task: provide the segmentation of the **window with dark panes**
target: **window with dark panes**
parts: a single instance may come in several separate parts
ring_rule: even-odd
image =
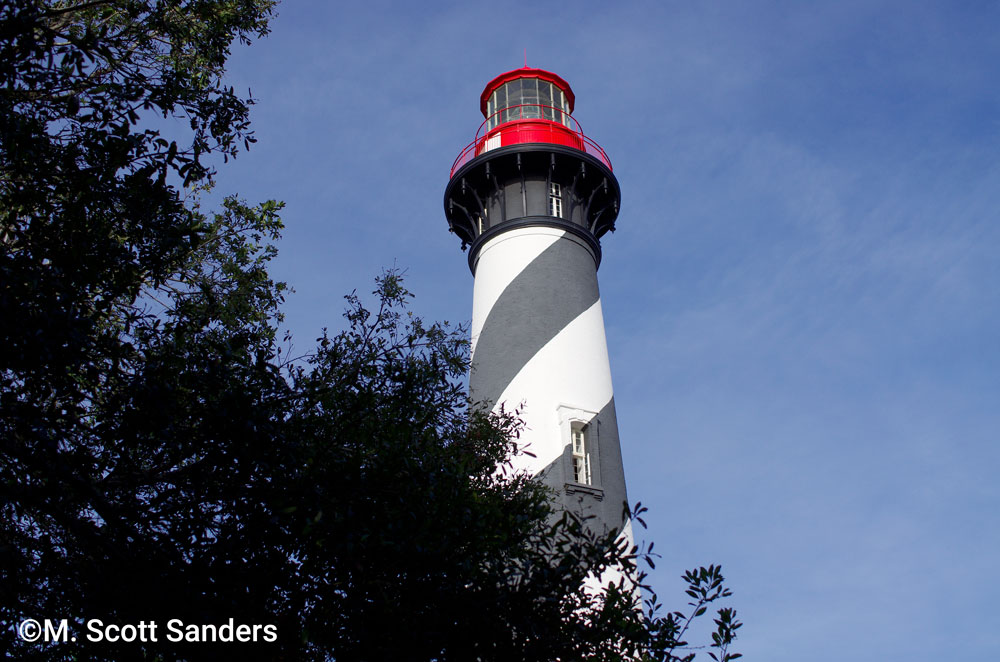
[[[490,106],[488,109],[488,118],[487,129],[493,129],[503,121],[500,111],[506,107],[506,91],[505,86],[501,86],[490,96]]]
[[[521,108],[519,107],[522,102],[522,79],[517,79],[506,84],[506,107],[509,109],[504,112],[504,117],[503,121],[511,121],[521,118]]]
[[[553,87],[550,82],[538,80],[539,101],[540,102],[542,118],[555,121],[555,114],[553,99]]]
[[[522,117],[534,119],[540,117],[538,86],[539,80],[536,78],[526,78],[522,80]]]

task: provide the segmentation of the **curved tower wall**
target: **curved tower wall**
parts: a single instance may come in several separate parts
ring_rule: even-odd
[[[515,458],[517,467],[529,471],[554,490],[564,507],[580,508],[598,517],[605,526],[620,527],[623,505],[627,499],[608,354],[597,277],[596,257],[588,244],[564,229],[531,225],[503,233],[483,244],[476,257],[472,331],[473,352],[469,391],[473,400],[511,408],[521,406],[525,427],[519,444],[534,456],[522,455]],[[590,481],[578,481],[574,466],[572,435],[574,427],[583,428]]]

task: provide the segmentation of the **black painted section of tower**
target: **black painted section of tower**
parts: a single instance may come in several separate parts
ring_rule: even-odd
[[[451,229],[462,239],[463,248],[471,244],[470,267],[474,269],[476,253],[488,235],[528,224],[564,227],[582,235],[590,235],[588,242],[597,247],[595,254],[599,260],[600,252],[597,238],[614,229],[620,205],[620,187],[611,170],[599,159],[578,149],[549,143],[526,143],[497,148],[483,153],[463,166],[451,177],[444,196],[445,213]],[[550,214],[550,184],[558,184],[561,192],[561,216]]]

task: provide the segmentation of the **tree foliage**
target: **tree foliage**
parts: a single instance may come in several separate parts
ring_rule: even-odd
[[[652,555],[623,547],[615,532],[595,533],[572,512],[553,517],[544,488],[509,468],[520,426],[514,411],[491,415],[467,407],[462,383],[468,367],[465,328],[425,323],[406,309],[410,296],[396,272],[382,274],[370,310],[358,295],[348,295],[345,330],[321,336],[306,354],[294,357],[278,328],[285,287],[267,274],[281,225],[278,202],[251,205],[230,197],[216,214],[203,214],[181,191],[211,182],[210,155],[232,156],[250,141],[247,105],[221,79],[230,43],[265,34],[273,3],[265,0],[35,2],[0,5],[0,329],[5,350],[0,356],[0,617],[8,625],[26,618],[68,618],[77,641],[42,646],[4,637],[8,655],[27,660],[217,659],[220,646],[167,641],[166,624],[274,624],[278,641],[235,645],[241,657],[268,659],[549,660],[690,659],[686,626],[726,592],[717,566],[689,573],[691,612],[661,614],[654,594],[640,610],[635,586],[623,582],[600,593],[583,588],[587,579],[614,565],[642,583],[636,562]],[[157,641],[95,644],[86,639],[88,619],[117,624],[158,623]],[[738,624],[731,611],[720,610],[713,652],[723,661]],[[154,115],[183,119],[187,138],[164,138],[145,121]]]

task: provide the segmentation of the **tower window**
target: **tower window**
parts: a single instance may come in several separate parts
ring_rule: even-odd
[[[562,202],[561,185],[556,183],[550,183],[549,192],[549,215],[555,217],[562,218]]]
[[[572,430],[572,452],[574,481],[581,484],[588,485],[592,483],[591,467],[589,451],[587,447],[586,432],[581,428],[574,427]]]

